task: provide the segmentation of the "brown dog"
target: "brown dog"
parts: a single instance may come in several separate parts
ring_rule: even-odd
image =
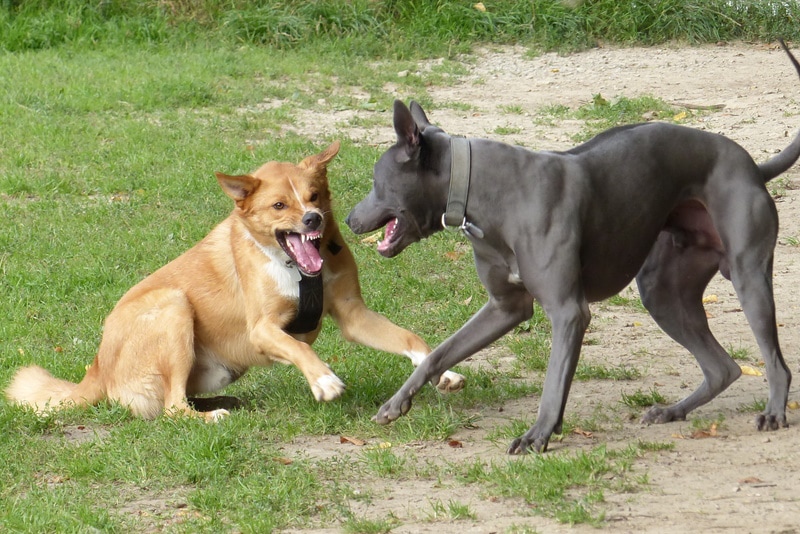
[[[347,339],[381,350],[406,355],[417,366],[431,350],[420,338],[365,307],[361,294],[356,264],[333,218],[326,166],[340,150],[338,141],[322,152],[297,164],[268,162],[251,175],[232,176],[216,173],[223,191],[235,201],[234,212],[198,244],[127,291],[107,318],[98,354],[79,385],[55,378],[41,367],[27,367],[18,371],[6,393],[10,400],[42,411],[65,404],[90,405],[107,398],[129,407],[135,415],[152,419],[161,413],[199,415],[210,421],[228,414],[223,408],[200,414],[188,405],[187,396],[216,391],[235,381],[252,366],[281,362],[295,364],[304,374],[317,401],[329,401],[341,395],[344,385],[310,347],[320,331],[321,317],[330,313]],[[463,377],[451,372],[439,384],[440,390],[455,391],[463,387]]]

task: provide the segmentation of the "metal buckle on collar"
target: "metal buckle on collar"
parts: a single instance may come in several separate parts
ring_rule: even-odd
[[[443,214],[441,221],[442,225],[445,230],[460,231],[466,235],[469,236],[481,239],[484,237],[484,232],[478,227],[466,220],[466,217],[463,218],[461,225],[457,226],[448,226],[446,223],[446,214]]]

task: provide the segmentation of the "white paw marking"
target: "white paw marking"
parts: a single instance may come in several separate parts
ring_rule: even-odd
[[[425,353],[413,351],[405,351],[403,354],[409,358],[414,366],[415,367],[419,366],[422,361],[427,357],[427,354]]]
[[[334,374],[330,374],[328,375],[324,375],[318,379],[316,383],[312,387],[312,392],[317,401],[329,401],[338,397],[343,393],[345,386],[343,382]]]
[[[215,423],[219,422],[226,417],[230,415],[229,411],[225,409],[217,409],[206,413],[206,418],[207,422]]]
[[[448,393],[459,391],[465,386],[465,378],[459,374],[448,370],[443,373],[437,386],[440,391]],[[405,351],[404,355],[410,359],[415,367],[419,366],[428,356],[428,354],[412,351]]]
[[[441,392],[452,393],[463,389],[465,382],[465,377],[457,373],[450,371],[445,371],[441,377],[437,387]]]

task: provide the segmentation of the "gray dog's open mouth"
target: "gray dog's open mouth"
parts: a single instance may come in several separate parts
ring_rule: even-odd
[[[319,252],[320,242],[322,236],[321,232],[317,231],[304,234],[292,232],[288,232],[278,231],[276,235],[278,242],[286,253],[296,264],[299,270],[304,274],[308,276],[318,276],[322,270],[323,260]]]
[[[377,247],[379,252],[383,255],[389,254],[395,243],[401,235],[399,228],[399,219],[395,217],[386,223],[384,231],[384,238],[379,242]]]

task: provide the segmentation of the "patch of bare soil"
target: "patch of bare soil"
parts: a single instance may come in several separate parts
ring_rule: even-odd
[[[588,435],[573,434],[551,445],[551,450],[590,448],[602,443],[619,449],[637,441],[675,443],[672,451],[648,454],[634,463],[634,473],[648,477],[649,485],[633,493],[605,492],[606,529],[618,532],[800,532],[800,455],[798,449],[800,413],[789,410],[790,428],[764,434],[755,430],[753,412],[741,408],[768,396],[765,376],[743,376],[716,400],[691,414],[695,417],[724,420],[715,435],[700,439],[688,421],[650,427],[638,423],[641,412],[621,405],[621,394],[655,388],[672,403],[689,393],[703,379],[693,357],[659,330],[647,314],[626,306],[593,305],[593,320],[581,361],[609,366],[626,365],[643,371],[639,380],[575,382],[570,396],[566,417],[602,420],[602,430]],[[563,105],[573,108],[590,102],[596,93],[608,99],[649,95],[679,105],[722,107],[693,117],[689,125],[726,135],[744,146],[759,162],[786,146],[800,127],[800,83],[790,61],[777,46],[734,44],[696,47],[603,48],[566,56],[550,54],[528,59],[521,48],[486,49],[464,62],[471,73],[454,86],[431,89],[430,120],[452,134],[495,138],[536,149],[563,149],[574,145],[569,136],[580,130],[580,123],[565,121],[552,125],[533,120],[542,106]],[[404,524],[393,532],[503,532],[516,525],[541,532],[597,532],[593,527],[564,525],[535,515],[522,501],[488,499],[482,488],[441,481],[419,482],[388,481],[368,488],[374,498],[358,505],[358,514],[383,519],[391,510]],[[800,173],[797,166],[784,175],[789,185],[777,200],[781,223],[780,242],[776,250],[774,285],[782,347],[790,369],[797,376],[800,339],[800,248],[794,238],[800,235],[800,192],[792,188]],[[418,458],[440,462],[477,457],[488,461],[504,459],[506,443],[485,440],[486,431],[515,417],[533,418],[539,398],[525,398],[498,409],[483,410],[478,429],[459,431],[460,448],[428,443],[409,447]],[[748,364],[758,369],[758,350],[731,285],[718,276],[707,290],[710,326],[723,345],[750,354]],[[430,501],[452,499],[470,506],[478,518],[459,522],[430,522]],[[395,139],[388,113],[384,126],[340,131],[362,142],[389,144]],[[287,447],[315,457],[342,453],[342,445],[334,437],[329,440],[301,440]],[[332,124],[332,117],[317,117],[302,124]],[[471,111],[453,111],[453,102],[473,105]],[[789,399],[800,401],[797,387],[792,388]],[[520,107],[523,113],[508,113],[508,106]],[[497,135],[498,127],[518,133]],[[634,297],[635,286],[622,293]],[[407,101],[415,95],[395,95]]]

